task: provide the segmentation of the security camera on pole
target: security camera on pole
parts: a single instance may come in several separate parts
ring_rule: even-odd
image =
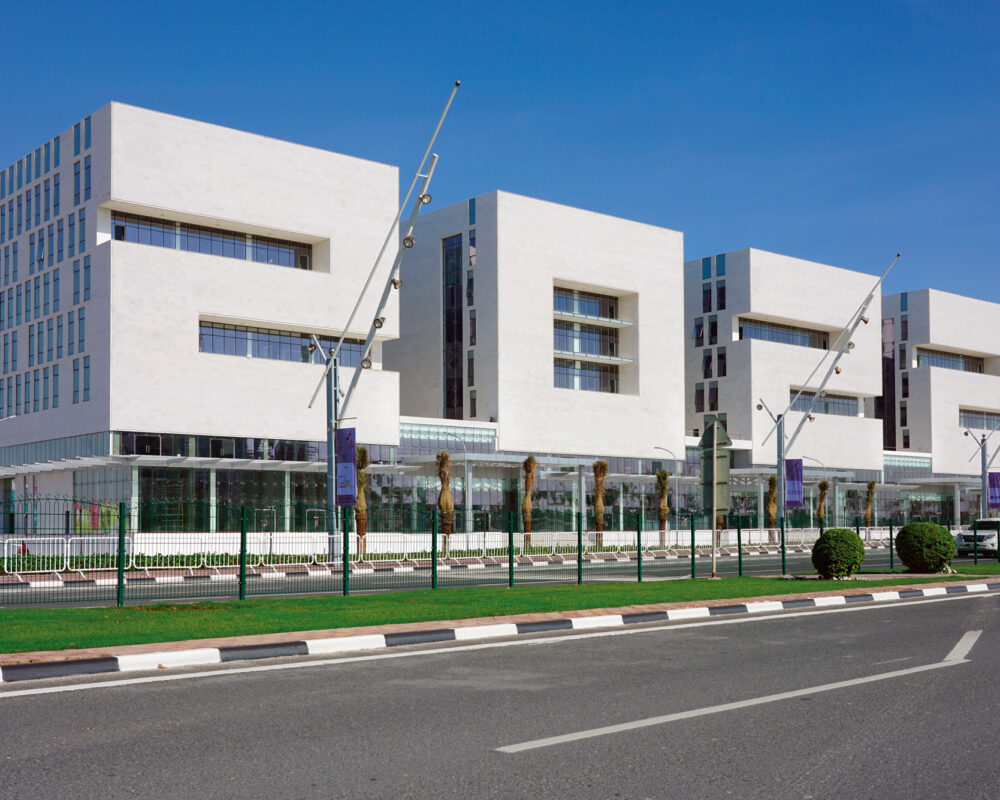
[[[823,356],[782,413],[774,415],[761,398],[757,406],[757,410],[766,410],[774,424],[762,441],[766,442],[772,433],[777,433],[778,522],[781,526],[785,517],[786,487],[785,465],[787,453],[792,447],[806,422],[813,422],[815,418],[812,412],[831,378],[842,373],[840,362],[844,355],[856,347],[852,338],[862,323],[866,325],[871,321],[866,313],[887,275],[901,255],[898,251],[891,263],[882,274],[849,321],[847,326],[839,333]],[[836,347],[836,353],[825,374],[809,401],[797,426],[786,442],[784,434],[784,421],[787,414],[794,406],[824,364]]]
[[[980,439],[977,443],[977,449],[980,455],[981,471],[980,476],[981,488],[980,519],[985,519],[989,517],[990,506],[997,507],[1000,503],[990,503],[990,476],[988,471],[1000,450],[999,446],[992,457],[988,458],[988,441],[1000,426],[999,423],[992,428],[988,434],[984,433],[980,435]],[[972,437],[975,441],[975,435],[967,427],[962,435]],[[975,457],[975,453],[969,458],[969,462]],[[996,479],[993,483],[1000,483]],[[999,477],[994,474],[994,478]]]
[[[354,429],[339,429],[339,423],[343,420],[362,372],[372,367],[371,350],[376,333],[385,323],[384,311],[392,290],[398,290],[401,285],[399,274],[403,252],[414,245],[413,228],[421,208],[432,200],[428,190],[438,159],[431,151],[461,82],[456,81],[409,187],[400,205],[383,244],[335,348],[325,352],[315,336],[309,352],[318,349],[325,359],[326,367],[307,407],[311,408],[325,382],[327,398],[327,528],[331,550],[335,550],[336,522],[335,509],[339,506],[353,506],[356,499],[356,483],[354,473]],[[340,391],[339,358],[342,347],[383,258],[395,240],[396,253],[367,336],[361,351],[360,368],[356,368],[347,392]],[[343,544],[343,594],[349,593],[349,564],[350,544],[345,525]],[[397,238],[401,219],[417,184],[423,179],[410,214],[400,248]],[[331,560],[336,560],[336,554],[331,552]]]

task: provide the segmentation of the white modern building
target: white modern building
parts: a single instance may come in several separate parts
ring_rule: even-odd
[[[312,334],[327,342],[337,340],[394,218],[399,186],[395,167],[112,102],[0,170],[0,335],[3,341],[3,379],[0,383],[0,458],[5,492],[126,500],[185,499],[239,503],[244,497],[272,496],[285,503],[324,501],[325,411],[322,394],[312,410],[306,407],[323,369],[306,348]],[[375,449],[396,447],[399,438],[398,377],[381,369],[382,342],[397,335],[398,306],[392,301],[375,345],[372,368],[360,384],[351,409],[359,440]],[[376,307],[374,296],[358,315],[344,360],[344,381],[350,380]]]
[[[707,415],[719,415],[735,444],[734,468],[775,468],[776,440],[770,415],[756,406],[762,401],[776,415],[788,409],[785,424],[788,437],[797,428],[833,358],[832,347],[876,282],[876,276],[750,248],[685,262],[686,434],[694,438],[704,431]],[[874,399],[881,391],[879,297],[870,308],[870,323],[859,326],[850,348],[812,410],[813,420],[806,423],[786,457],[804,459],[806,467],[876,473],[882,469],[882,422],[874,416]],[[824,366],[813,372],[825,356]]]
[[[683,456],[683,357],[682,353],[683,237],[679,232],[499,191],[421,215],[415,230],[415,245],[406,252],[402,273],[400,339],[385,345],[385,366],[401,375],[401,411],[409,416],[495,422],[498,446],[508,452],[669,460],[664,450]]]
[[[940,478],[948,476],[979,476],[980,464],[976,444],[983,433],[989,434],[1000,422],[1000,304],[929,289],[884,296],[882,326],[885,379],[884,403],[885,447],[914,462],[926,461],[926,472]],[[990,455],[1000,442],[1000,434],[990,441]],[[966,428],[974,434],[974,440],[963,434]],[[978,480],[974,488],[978,495]]]

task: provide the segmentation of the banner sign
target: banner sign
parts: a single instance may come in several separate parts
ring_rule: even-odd
[[[338,506],[356,506],[357,498],[356,455],[356,429],[352,428],[338,429],[335,433],[335,474],[336,482],[335,501]]]
[[[785,461],[785,506],[788,508],[803,508],[803,461],[800,459],[789,459]]]
[[[1000,473],[996,472],[988,473],[988,504],[989,508],[1000,508]]]

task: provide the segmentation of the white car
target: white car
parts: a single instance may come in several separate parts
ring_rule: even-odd
[[[971,529],[956,535],[957,556],[967,556],[975,552],[985,555],[990,554],[996,556],[998,552],[998,536],[1000,536],[1000,519],[992,518],[976,520],[975,531]]]

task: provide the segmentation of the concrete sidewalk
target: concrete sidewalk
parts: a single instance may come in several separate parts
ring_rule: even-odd
[[[886,601],[960,593],[1000,591],[1000,580],[971,579],[967,582],[946,582],[914,585],[901,581],[899,585],[868,591],[860,580],[841,590],[784,595],[520,614],[507,616],[408,623],[267,634],[69,650],[0,654],[0,677],[3,682],[89,673],[161,669],[170,667],[217,663],[225,661],[297,655],[340,653],[438,641],[472,640],[546,631],[609,627],[655,621],[670,621],[722,615],[768,613],[787,609]],[[893,576],[866,575],[869,581]]]

